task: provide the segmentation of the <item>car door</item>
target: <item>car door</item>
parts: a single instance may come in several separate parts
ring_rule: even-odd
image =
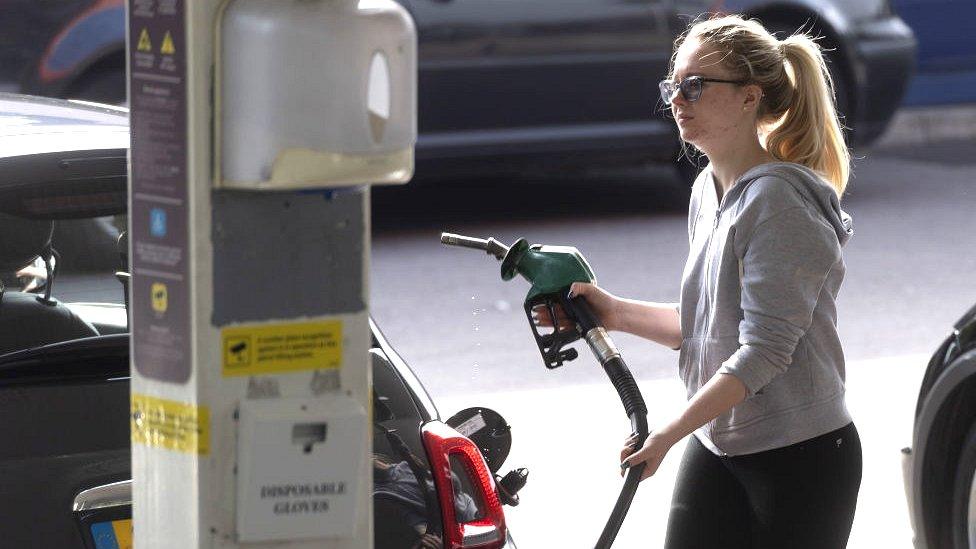
[[[440,542],[442,538],[442,524],[438,497],[421,435],[421,428],[426,416],[416,404],[411,391],[397,372],[397,368],[385,352],[377,347],[370,351],[373,379],[373,453],[372,457],[373,485],[374,545],[377,549],[410,549],[424,543]]]
[[[634,124],[651,124],[651,115],[657,100],[656,84],[666,69],[675,30],[669,0],[405,0],[419,28],[419,155],[426,144],[449,145],[452,137],[474,148],[503,142],[523,146],[586,137],[597,140],[635,132]]]
[[[0,364],[0,447],[0,538],[2,547],[39,547],[82,548],[89,540],[85,528],[91,521],[79,523],[79,511],[91,511],[105,504],[104,490],[86,491],[130,479],[128,351],[128,336],[120,335],[67,342],[5,355]]]
[[[972,29],[973,19],[976,15],[976,2],[952,0],[893,0],[892,5],[896,13],[909,25],[918,41],[917,60],[917,75],[911,83],[903,104],[915,106],[973,102],[976,98],[976,50],[974,46]]]
[[[130,461],[128,405],[128,335],[121,335],[69,342],[48,348],[46,352],[30,351],[0,367],[6,378],[0,386],[0,411],[6,415],[0,431],[7,443],[0,453],[0,472],[6,480],[0,484],[0,494],[5,520],[0,523],[0,533],[16,547],[114,547],[132,539]],[[398,368],[382,348],[370,350],[374,394],[373,455],[374,546],[378,549],[409,549],[422,542],[439,542],[442,529],[438,499],[421,436],[421,425],[431,419],[431,411],[401,376]],[[44,517],[44,529],[33,528],[32,518]],[[82,375],[57,374],[74,371]]]

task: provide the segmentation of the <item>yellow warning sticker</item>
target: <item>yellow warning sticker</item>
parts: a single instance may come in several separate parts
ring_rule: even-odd
[[[137,50],[141,52],[152,52],[152,45],[147,28],[143,28],[140,33],[137,45]]]
[[[176,51],[170,31],[166,31],[160,49],[160,53],[166,55],[173,55]]]
[[[209,454],[209,409],[205,406],[199,406],[132,393],[131,398],[131,434],[133,442],[153,447],[164,448],[180,452],[204,455]]]
[[[124,519],[112,521],[112,527],[116,537],[116,542],[118,549],[133,549],[133,534],[132,519]]]
[[[322,321],[316,322],[241,326],[222,329],[223,376],[231,376],[270,374],[307,370],[340,368],[342,359],[342,321]]]

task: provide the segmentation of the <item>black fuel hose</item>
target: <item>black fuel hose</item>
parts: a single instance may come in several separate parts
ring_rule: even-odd
[[[566,296],[561,300],[564,308],[571,318],[575,319],[578,327],[603,367],[605,372],[616,390],[626,413],[631,422],[632,431],[637,437],[634,448],[641,448],[649,433],[647,419],[647,408],[641,393],[629,369],[604,328],[582,296],[570,297]],[[596,545],[597,549],[610,548],[628,512],[637,489],[640,478],[646,463],[640,463],[629,468],[622,488],[612,512]]]

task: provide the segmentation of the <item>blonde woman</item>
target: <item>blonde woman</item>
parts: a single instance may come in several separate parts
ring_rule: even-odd
[[[829,77],[818,45],[802,33],[779,40],[758,23],[733,15],[697,22],[677,42],[670,75],[660,84],[662,100],[670,107],[683,141],[703,152],[709,162],[693,186],[688,224],[690,248],[678,304],[654,303],[619,298],[593,285],[575,283],[571,292],[585,296],[608,328],[639,335],[680,351],[679,372],[690,398],[682,413],[659,426],[639,449],[629,439],[621,453],[622,468],[646,462],[644,477],[653,475],[672,446],[691,433],[674,490],[665,547],[672,548],[844,548],[850,533],[861,476],[861,445],[844,400],[844,356],[836,329],[835,300],[846,270],[841,250],[852,233],[850,219],[838,206],[849,176],[849,156],[834,107]],[[538,323],[551,326],[551,319],[540,313]]]

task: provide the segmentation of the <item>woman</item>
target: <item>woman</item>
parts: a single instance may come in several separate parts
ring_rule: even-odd
[[[829,78],[819,46],[804,34],[778,40],[756,22],[727,16],[695,23],[677,42],[670,77],[660,84],[663,101],[671,108],[683,141],[699,149],[710,161],[693,186],[689,216],[690,253],[684,270],[679,304],[660,304],[619,298],[593,285],[576,283],[571,292],[585,297],[609,329],[632,333],[680,350],[679,371],[690,398],[683,412],[657,429],[638,450],[629,439],[621,453],[622,468],[645,462],[644,478],[653,475],[672,446],[691,432],[674,491],[666,541],[667,548],[844,548],[850,532],[861,476],[861,444],[844,402],[844,358],[836,330],[835,300],[846,269],[840,250],[852,233],[849,217],[838,206],[849,175],[849,158],[835,110]],[[552,325],[548,314],[539,315],[539,324]]]

